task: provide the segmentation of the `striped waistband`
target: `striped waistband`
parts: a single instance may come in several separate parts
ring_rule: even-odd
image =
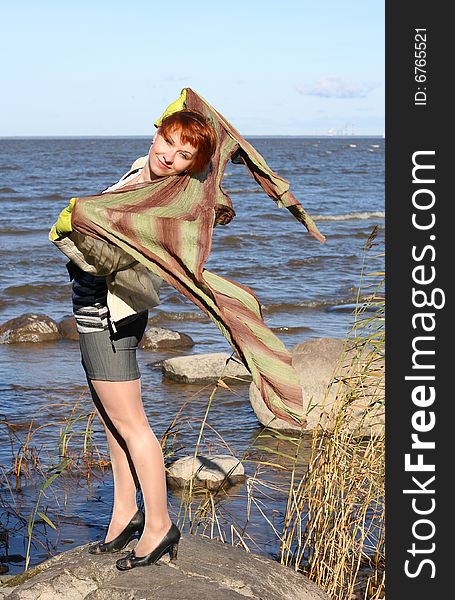
[[[78,309],[74,312],[78,333],[90,333],[103,331],[109,328],[108,319],[109,312],[107,307],[96,303],[94,306],[89,306]]]

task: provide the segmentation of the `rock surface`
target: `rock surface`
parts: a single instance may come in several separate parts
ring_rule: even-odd
[[[6,587],[8,583],[13,577],[14,576],[2,574],[0,570],[0,599],[3,600],[3,598],[11,593],[12,589],[11,587]]]
[[[156,327],[150,327],[145,333],[139,345],[139,348],[148,350],[151,349],[188,348],[194,346],[194,342],[190,336],[173,330]]]
[[[212,455],[207,457],[201,456],[196,457],[192,456],[180,458],[170,465],[167,473],[168,483],[173,487],[184,487],[195,476],[193,483],[196,487],[201,486],[211,489],[218,489],[223,482],[223,487],[228,487],[244,481],[245,477],[243,465],[235,457],[227,455]]]
[[[0,343],[25,343],[29,342],[38,343],[53,341],[60,339],[60,335],[57,323],[45,315],[40,314],[27,313],[19,317],[11,319],[0,326]]]
[[[170,563],[167,556],[162,558],[157,565],[120,572],[115,568],[115,560],[124,554],[90,556],[87,551],[87,544],[59,555],[27,572],[30,578],[22,582],[23,574],[11,579],[7,583],[16,588],[4,596],[4,600],[171,600],[241,600],[247,598],[254,600],[329,600],[328,595],[303,575],[266,557],[256,555],[220,542],[190,535],[183,535],[179,546],[178,557],[176,563]],[[3,593],[6,588],[0,588]]]
[[[79,341],[79,334],[77,330],[76,319],[72,316],[67,316],[62,319],[58,324],[58,329],[60,334],[64,339],[68,339],[74,341]]]
[[[162,366],[163,375],[169,379],[183,383],[214,383],[222,377],[229,378],[229,383],[235,383],[235,377],[241,377],[243,381],[251,381],[251,375],[244,365],[240,363],[237,359],[229,359],[231,355],[227,353],[211,353],[207,354],[197,354],[167,359],[163,361]]]
[[[330,411],[340,390],[349,391],[348,384],[331,384],[335,376],[339,378],[348,377],[353,387],[361,375],[363,379],[363,394],[352,401],[349,410],[351,411],[350,426],[352,430],[358,430],[359,434],[368,435],[384,427],[384,411],[382,405],[369,406],[376,393],[380,378],[376,377],[363,378],[362,372],[367,358],[364,351],[357,360],[355,351],[344,349],[345,340],[333,338],[319,338],[306,341],[291,348],[292,363],[297,372],[302,388],[306,419],[305,430],[313,430],[316,426],[330,427],[331,423]],[[263,401],[256,386],[251,383],[249,396],[253,410],[260,423],[274,429],[283,430],[299,429],[298,427],[276,418]],[[384,363],[382,359],[377,359],[378,372],[383,374]]]

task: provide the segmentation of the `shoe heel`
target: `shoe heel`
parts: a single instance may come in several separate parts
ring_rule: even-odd
[[[177,558],[178,550],[178,543],[171,545],[169,551],[170,560],[171,562],[175,562]]]
[[[114,539],[109,542],[99,542],[89,547],[88,552],[91,554],[114,553],[123,550],[131,540],[141,535],[144,528],[144,515],[142,511],[138,510],[123,531]]]

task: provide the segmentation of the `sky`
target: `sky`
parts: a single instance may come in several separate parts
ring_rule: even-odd
[[[166,107],[178,97],[183,86],[192,88],[220,112],[244,135],[324,135],[329,134],[384,135],[384,70],[385,32],[383,0],[241,0],[218,1],[144,0],[123,1],[113,0],[22,0],[18,2],[2,0],[0,4],[0,54],[2,58],[2,92],[0,96],[0,136],[124,136],[147,135],[154,130],[153,124]]]

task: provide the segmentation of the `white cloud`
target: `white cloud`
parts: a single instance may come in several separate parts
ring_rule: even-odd
[[[296,88],[299,93],[305,95],[316,96],[326,98],[362,98],[366,97],[368,93],[377,86],[370,83],[355,83],[346,81],[339,77],[329,76],[321,78],[311,85],[303,85]]]

